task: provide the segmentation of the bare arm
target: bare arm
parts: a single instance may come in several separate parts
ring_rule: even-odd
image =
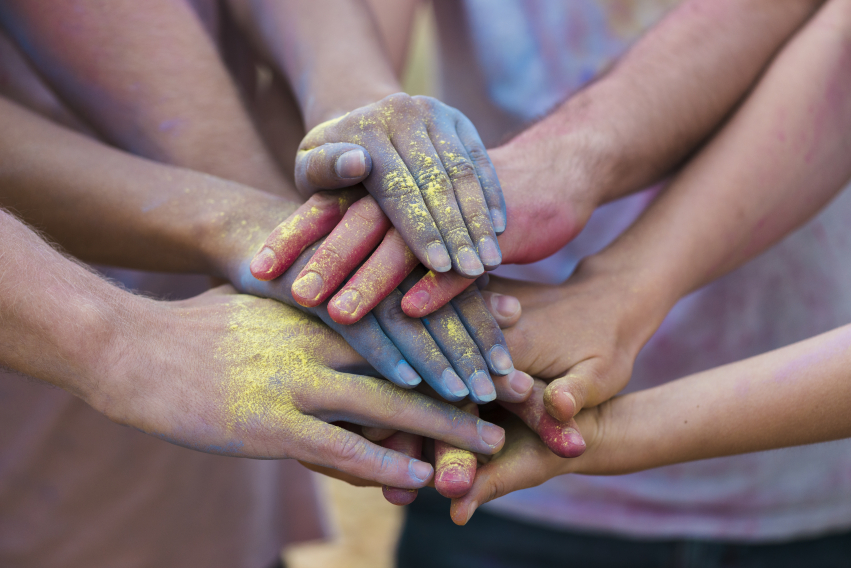
[[[212,174],[284,195],[292,192],[253,127],[211,38],[187,2],[160,0],[141,3],[130,0],[113,2],[23,1],[4,2],[0,10],[2,23],[64,102],[96,128],[107,140],[142,156]]]

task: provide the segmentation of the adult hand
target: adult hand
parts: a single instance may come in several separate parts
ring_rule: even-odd
[[[381,447],[329,422],[343,420],[359,425],[390,428],[441,439],[473,451],[491,455],[501,447],[504,437],[503,431],[453,407],[417,393],[403,391],[383,380],[348,373],[369,368],[341,338],[316,320],[276,301],[236,294],[232,287],[224,286],[189,300],[178,302],[142,301],[135,325],[117,340],[118,353],[133,354],[114,358],[114,365],[107,370],[111,387],[100,394],[95,405],[112,419],[179,444],[206,452],[257,458],[295,458],[396,487],[417,488],[429,482],[433,468],[427,463]]]
[[[398,93],[314,127],[302,141],[296,158],[296,185],[303,194],[309,195],[321,190],[346,187],[362,181],[416,257],[430,269],[440,272],[455,271],[467,277],[476,277],[502,263],[496,235],[506,230],[506,210],[497,176],[474,126],[462,113],[432,98]]]
[[[482,403],[495,399],[517,401],[525,399],[531,386],[530,377],[515,371],[499,324],[510,325],[519,315],[519,309],[497,321],[491,315],[477,289],[472,288],[459,297],[453,306],[448,306],[422,321],[405,316],[400,306],[402,293],[394,287],[375,309],[350,325],[342,325],[333,318],[333,304],[309,302],[308,307],[294,290],[294,280],[309,272],[312,266],[326,266],[320,259],[341,256],[335,252],[338,241],[330,237],[302,254],[302,250],[321,235],[322,228],[338,222],[357,190],[348,190],[335,195],[317,193],[271,233],[257,255],[248,263],[246,254],[240,263],[239,254],[227,271],[232,282],[238,282],[240,290],[256,295],[275,298],[316,315],[346,338],[377,370],[400,386],[410,387],[418,384],[421,377],[447,400],[460,400],[469,393],[473,402]],[[368,287],[371,274],[366,265],[352,278],[362,287]],[[350,207],[336,230],[358,230],[346,221],[363,199]],[[262,281],[251,276],[263,274]],[[414,284],[410,281],[403,290]],[[250,250],[258,250],[254,243]]]

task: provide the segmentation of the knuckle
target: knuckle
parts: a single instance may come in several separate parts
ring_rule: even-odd
[[[416,182],[408,173],[393,172],[383,178],[380,185],[380,189],[383,196],[394,199],[414,196],[420,192],[420,190]]]
[[[445,231],[446,241],[456,243],[460,246],[465,245],[472,245],[472,244],[467,227],[462,224],[458,224]]]
[[[383,220],[385,216],[383,212],[374,200],[362,200],[350,209],[351,214],[355,217],[365,222],[370,225],[372,225]]]
[[[487,153],[485,149],[478,145],[473,145],[468,148],[468,154],[471,161],[475,164],[479,166],[490,166],[490,161]]]
[[[404,321],[410,318],[406,315],[402,309],[401,303],[397,298],[393,298],[380,304],[380,314],[383,319],[392,322]]]
[[[470,181],[478,181],[478,175],[475,167],[472,162],[463,158],[461,159],[447,164],[447,173],[453,182],[457,181],[461,182]]]
[[[355,436],[349,435],[342,430],[332,441],[331,448],[332,457],[337,464],[348,464],[356,462],[363,458],[364,454],[364,446]]]

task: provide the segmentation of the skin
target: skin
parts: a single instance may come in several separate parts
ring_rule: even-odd
[[[691,0],[684,2],[649,32],[608,72],[555,109],[551,114],[489,154],[504,192],[510,222],[498,241],[504,263],[529,263],[546,257],[560,249],[581,231],[596,206],[655,184],[673,171],[710,136],[753,85],[778,50],[823,2],[814,0],[775,2],[771,0]],[[402,307],[410,317],[422,317],[443,306],[472,282],[455,272],[431,272],[405,295]],[[404,255],[397,253],[383,262],[399,273],[405,270]],[[362,297],[363,310],[381,300],[377,295]]]
[[[680,298],[739,266],[807,221],[835,196],[851,177],[851,163],[846,159],[851,143],[851,78],[844,71],[851,61],[851,45],[847,40],[851,24],[851,1],[831,0],[787,43],[751,94],[717,134],[672,181],[670,185],[629,229],[605,250],[582,261],[573,276],[563,285],[550,286],[492,281],[492,290],[519,298],[525,316],[505,333],[517,367],[535,376],[552,380],[543,397],[549,413],[559,421],[568,421],[583,407],[596,406],[620,391],[627,384],[636,355]]]
[[[296,185],[304,195],[363,182],[416,257],[429,268],[441,273],[453,270],[470,278],[501,264],[501,254],[495,237],[505,229],[505,206],[496,174],[475,128],[461,113],[429,97],[409,96],[402,91],[368,5],[358,0],[289,1],[244,0],[232,2],[242,26],[275,70],[288,77],[301,109],[308,132],[299,148],[296,160]],[[358,66],[352,65],[352,54],[357,54]]]
[[[33,66],[65,103],[110,143],[148,158],[209,173],[294,199],[297,195],[286,181],[254,128],[208,30],[189,2],[165,0],[141,3],[130,0],[111,1],[107,10],[99,0],[17,1],[4,2],[0,12],[0,22],[26,54]]]
[[[445,386],[454,373],[453,367],[422,323],[412,331],[412,321],[398,309],[393,317],[370,315],[353,326],[341,326],[330,319],[324,306],[306,309],[295,302],[289,291],[293,280],[314,251],[309,251],[297,260],[291,272],[272,282],[261,282],[249,274],[250,255],[277,223],[293,211],[296,205],[274,196],[212,177],[135,158],[52,124],[0,99],[0,123],[18,136],[0,143],[1,163],[8,165],[0,169],[0,204],[13,207],[29,221],[47,230],[53,239],[79,258],[93,262],[156,271],[196,272],[226,279],[242,292],[277,299],[323,319],[369,360],[380,373],[407,389],[426,379],[455,401],[468,394],[462,380],[455,376],[457,388]],[[512,392],[512,374],[494,386],[506,400],[523,400],[532,384],[528,381],[525,392]]]
[[[570,473],[601,475],[625,474],[670,464],[840,439],[851,436],[851,415],[847,411],[851,396],[848,368],[851,363],[851,326],[844,327],[769,353],[706,371],[650,389],[611,399],[597,407],[584,410],[576,417],[589,448],[581,457],[566,459],[557,457],[517,419],[500,422],[506,430],[506,444],[501,452],[479,469],[471,490],[463,498],[452,501],[451,516],[455,524],[465,524],[480,505],[510,492],[538,485],[553,477]]]
[[[423,395],[404,391],[382,380],[348,373],[365,367],[363,361],[337,336],[314,319],[276,301],[239,295],[228,285],[182,302],[161,302],[138,297],[117,288],[53,250],[11,215],[0,211],[0,238],[8,244],[0,258],[0,318],[0,341],[4,346],[1,365],[68,390],[113,420],[177,444],[212,453],[257,458],[297,458],[399,487],[420,487],[433,475],[430,465],[372,443],[329,422],[341,420],[375,426],[388,426],[440,438],[464,448],[490,455],[501,447],[505,435],[501,429]],[[323,383],[335,383],[335,389],[324,388]]]

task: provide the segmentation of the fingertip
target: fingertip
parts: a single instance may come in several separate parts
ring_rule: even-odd
[[[379,442],[388,438],[397,432],[397,430],[384,428],[363,426],[362,429],[363,436],[367,439],[374,442]]]
[[[457,269],[459,273],[468,278],[476,278],[484,273],[485,268],[482,262],[474,250],[467,246],[459,248],[456,258]]]
[[[498,374],[503,375],[507,375],[514,370],[513,361],[507,350],[501,345],[496,345],[491,350],[489,354],[489,359],[493,370]]]
[[[494,208],[490,210],[490,214],[495,233],[498,235],[502,234],[506,228],[506,216],[504,212],[501,208]]]
[[[284,268],[283,264],[272,249],[268,247],[263,247],[254,257],[250,264],[250,273],[257,279],[263,281],[267,281],[275,279],[284,272]]]
[[[485,236],[478,242],[478,252],[482,263],[487,270],[493,270],[501,264],[502,260],[501,251],[496,241],[491,236]]]
[[[411,459],[409,462],[409,471],[412,478],[423,485],[427,484],[434,472],[433,468],[430,463],[415,459]]]
[[[347,180],[353,180],[363,178],[368,174],[367,161],[367,155],[365,151],[361,149],[354,149],[346,152],[339,156],[335,162],[335,170],[338,176]]]
[[[415,318],[420,318],[429,314],[426,311],[431,300],[430,294],[425,290],[411,290],[403,296],[401,305],[403,312],[410,317]]]
[[[420,376],[411,366],[406,360],[400,360],[396,368],[398,378],[403,384],[412,387],[417,385],[423,380]]]
[[[382,487],[382,492],[385,499],[393,505],[402,506],[408,505],[414,501],[418,494],[418,489],[408,489],[396,487],[384,486]]]
[[[314,307],[322,303],[322,294],[324,286],[324,281],[321,275],[315,272],[309,272],[300,274],[290,289],[294,299],[301,305],[307,307]]]
[[[513,296],[500,294],[492,292],[483,292],[482,294],[485,299],[490,312],[494,317],[501,328],[506,328],[516,324],[519,320],[522,314],[522,307],[518,299]]]
[[[463,526],[467,524],[478,507],[478,503],[475,500],[468,503],[456,500],[452,502],[450,513],[452,520],[456,525]]]
[[[433,242],[426,247],[425,254],[427,263],[430,269],[440,273],[448,272],[452,267],[450,256],[445,246],[441,243],[437,242]]]
[[[561,422],[566,422],[572,419],[578,411],[575,396],[557,382],[553,382],[544,390],[543,399],[545,408],[548,414],[553,418]]]
[[[328,306],[328,312],[331,318],[336,322],[341,324],[348,325],[355,323],[361,319],[367,310],[361,310],[362,295],[356,290],[348,290],[344,288],[333,297]]]

